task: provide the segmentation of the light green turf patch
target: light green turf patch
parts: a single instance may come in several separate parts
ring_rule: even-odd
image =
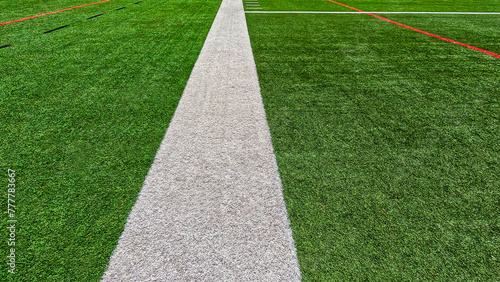
[[[16,20],[65,9],[78,6],[103,1],[101,0],[23,0],[19,1],[0,1],[0,11],[3,11],[0,15],[0,23]],[[116,5],[131,4],[141,0],[134,1],[128,0],[112,0],[110,1],[85,7],[77,8],[87,10],[96,9],[103,10],[111,8],[115,8]],[[54,18],[59,16],[54,14],[45,16]],[[78,12],[71,10],[63,13],[69,13]]]
[[[142,11],[145,2],[136,5],[137,0],[113,0],[104,3],[83,7],[54,14],[47,15],[23,21],[0,26],[0,47],[7,44],[16,45],[30,44],[34,41],[48,37],[42,33],[66,25],[78,28],[92,22],[114,19],[121,20],[135,13],[139,10]],[[22,6],[17,9],[10,7],[5,8],[6,13],[2,13],[5,22],[33,16],[48,12],[52,12],[77,5],[86,4],[81,0],[61,3],[57,2],[40,3],[34,6]],[[103,16],[89,20],[88,18],[100,14],[104,14]],[[122,10],[115,10],[122,7],[126,8]],[[91,1],[86,3],[93,3]]]
[[[352,7],[366,11],[435,11],[444,12],[448,11],[461,12],[500,12],[500,0],[386,0],[382,1],[378,0],[339,0],[339,2]],[[312,0],[308,1],[302,0],[289,0],[285,1],[281,0],[258,0],[263,10],[276,11],[353,11],[353,10],[325,0]]]
[[[6,242],[0,246],[4,257],[0,270],[0,280],[37,281],[99,281],[123,229],[125,221],[166,130],[219,6],[221,1],[188,0],[168,1],[148,0],[138,5],[132,4],[137,1],[110,1],[116,6],[94,6],[2,27],[1,43],[13,45],[0,51],[1,70],[0,83],[0,178],[4,188],[1,194],[6,209],[7,201],[7,168],[16,170],[16,276],[8,276],[6,258],[9,247]],[[5,213],[0,225],[4,239],[8,236]],[[41,32],[67,24],[71,26],[46,35]],[[96,13],[105,13],[102,17],[85,20]],[[118,11],[113,10],[126,5],[126,9]]]
[[[500,59],[397,26],[369,16],[349,15],[296,15],[246,14],[266,111],[304,281],[359,281],[370,280],[393,281],[434,279],[492,281],[500,279],[500,177],[500,103]],[[496,18],[479,16],[458,17],[410,16],[399,15],[396,20],[445,36],[456,37],[464,42],[499,53]]]

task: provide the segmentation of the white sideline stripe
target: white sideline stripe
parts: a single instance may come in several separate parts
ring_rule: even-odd
[[[247,7],[247,9],[263,9],[260,7]],[[253,11],[248,11],[251,12]]]
[[[146,178],[102,280],[109,281],[301,281],[301,275],[282,191],[282,187],[262,99],[242,2],[241,0],[223,0],[190,76],[174,115]]]
[[[372,12],[342,11],[246,11],[246,13],[259,13],[282,14],[286,13],[295,14],[293,13],[302,14],[363,14],[367,13],[376,14],[446,14],[455,15],[453,14],[462,15],[500,15],[500,12],[388,12],[378,11]]]

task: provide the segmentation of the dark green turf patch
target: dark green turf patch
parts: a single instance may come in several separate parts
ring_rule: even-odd
[[[351,15],[290,15],[246,14],[263,97],[303,276],[305,281],[402,280],[498,280],[500,276],[500,223],[499,219],[500,194],[498,187],[500,171],[499,82],[500,59],[367,16]],[[459,18],[407,17],[399,15],[397,21],[449,36],[460,35],[460,40],[499,52],[495,44],[500,38],[490,28],[496,25],[494,18],[478,16],[467,18],[476,24],[468,24]],[[447,28],[440,30],[441,23],[447,23]]]
[[[0,81],[0,158],[2,183],[7,187],[7,168],[16,170],[16,216],[18,221],[16,231],[16,276],[8,276],[6,262],[0,268],[0,280],[37,281],[98,281],[106,267],[110,256],[123,229],[126,218],[134,202],[183,91],[185,85],[218,9],[220,1],[183,0],[177,1],[163,1],[151,0],[138,4],[119,11],[98,10],[97,6],[5,26],[1,38],[16,39],[9,48],[0,49],[1,72]],[[4,238],[8,236],[5,216],[0,225]],[[69,27],[47,34],[42,32],[68,24]],[[4,243],[0,249],[5,256],[9,247]],[[86,19],[101,12],[105,15],[91,20]],[[0,193],[7,204],[7,188]],[[124,1],[117,1],[118,8],[124,6]]]

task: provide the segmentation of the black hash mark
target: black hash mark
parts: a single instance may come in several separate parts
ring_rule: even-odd
[[[86,19],[92,19],[103,15],[104,14],[100,14],[93,16]]]
[[[60,29],[68,27],[70,25],[64,25],[66,26],[62,26],[48,31],[44,32],[44,34],[52,32]]]

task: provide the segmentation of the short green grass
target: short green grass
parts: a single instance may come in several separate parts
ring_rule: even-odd
[[[8,275],[6,260],[9,248],[7,244],[6,213],[0,224],[2,240],[2,263],[0,269],[0,280],[35,281],[99,281],[123,229],[126,218],[135,200],[167,127],[220,4],[220,1],[191,0],[146,0],[137,5],[133,1],[115,0],[105,4],[92,6],[0,27],[0,45],[13,44],[8,48],[0,49],[0,146],[1,182],[5,188],[1,193],[5,208],[7,203],[7,168],[16,170],[16,275]],[[27,1],[8,6],[2,1],[2,22],[86,3],[77,1],[40,1],[39,7]],[[71,26],[48,34],[42,32],[67,24]],[[99,13],[105,15],[91,20],[85,19]],[[126,9],[114,11],[124,5]]]
[[[500,59],[397,26],[366,15],[284,14],[246,14],[264,102],[304,281],[396,281],[411,280],[476,281],[500,281],[500,115]],[[497,16],[480,16],[390,15],[391,19],[500,54]],[[383,10],[393,2],[417,10],[427,10],[410,3],[431,1],[370,1],[344,1],[367,10]],[[474,5],[462,6],[466,1],[454,1],[461,10],[475,10]],[[309,2],[303,1],[300,8],[307,10]],[[282,2],[279,11],[291,2]],[[456,10],[444,5],[442,10]],[[260,1],[264,7],[269,1]]]

